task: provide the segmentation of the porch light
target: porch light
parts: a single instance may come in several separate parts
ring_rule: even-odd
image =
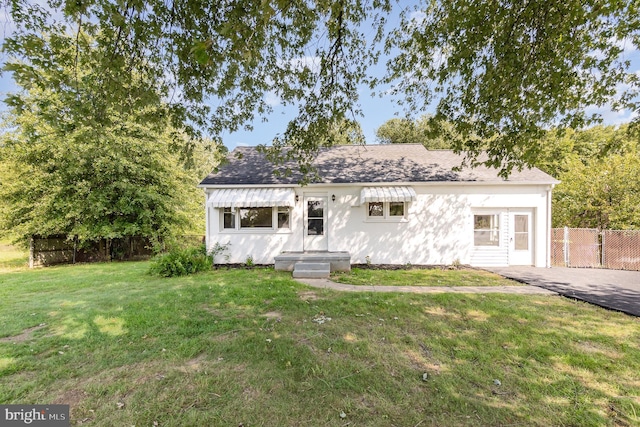
[[[336,198],[335,194],[332,194],[331,200],[333,201],[331,202],[335,202]]]

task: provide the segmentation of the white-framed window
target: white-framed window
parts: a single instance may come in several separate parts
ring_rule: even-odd
[[[405,202],[367,202],[367,220],[376,221],[399,221],[405,219],[407,207]]]
[[[500,246],[500,214],[496,213],[476,213],[474,216],[474,246],[484,246],[495,247]]]
[[[269,207],[265,208],[260,207],[256,208],[239,208],[240,227],[241,229],[246,228],[273,228],[273,208]]]
[[[405,215],[405,203],[403,202],[390,202],[388,203],[389,207],[389,217],[404,217]]]
[[[240,208],[222,208],[222,228],[224,231],[243,230],[262,230],[267,231],[269,230],[290,229],[290,207],[242,207]]]
[[[372,202],[368,203],[368,217],[373,218],[383,218],[384,216],[384,203],[382,202]]]
[[[277,227],[280,229],[289,229],[290,227],[290,208],[288,207],[282,207],[282,206],[277,208]]]
[[[223,228],[226,229],[235,229],[236,227],[236,215],[235,210],[232,210],[232,208],[223,208]]]

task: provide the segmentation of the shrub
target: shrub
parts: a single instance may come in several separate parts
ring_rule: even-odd
[[[163,254],[156,256],[152,261],[149,271],[152,274],[167,277],[172,277],[192,274],[210,269],[212,264],[211,258],[207,254],[205,245],[201,245],[195,247],[180,249],[175,249]]]

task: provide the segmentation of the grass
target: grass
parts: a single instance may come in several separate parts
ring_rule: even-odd
[[[340,293],[309,288],[292,280],[289,274],[266,269],[213,271],[182,278],[166,279],[147,276],[148,262],[66,266],[0,274],[0,341],[0,403],[70,403],[73,425],[246,426],[488,426],[525,425],[620,426],[640,424],[640,324],[636,318],[558,297],[538,296],[463,294]]]
[[[28,251],[16,247],[12,245],[7,241],[0,240],[0,272],[12,271],[21,268],[27,268],[29,259]]]
[[[349,272],[337,272],[332,274],[332,280],[342,283],[356,285],[381,286],[453,286],[517,286],[522,284],[486,271],[467,269],[404,269],[394,270],[359,268],[354,268]]]

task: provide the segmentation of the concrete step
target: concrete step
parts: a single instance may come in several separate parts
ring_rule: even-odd
[[[328,262],[297,262],[294,267],[294,271],[297,270],[325,270],[329,271],[330,269],[330,263]]]
[[[303,262],[316,263],[329,263],[331,271],[350,271],[350,254],[347,252],[285,252],[275,257],[275,269],[283,271],[294,271],[295,264]]]
[[[294,264],[293,275],[294,278],[324,278],[329,277],[331,265],[327,262],[298,262]]]
[[[294,270],[292,274],[293,278],[327,278],[331,275],[329,271],[315,270]]]

